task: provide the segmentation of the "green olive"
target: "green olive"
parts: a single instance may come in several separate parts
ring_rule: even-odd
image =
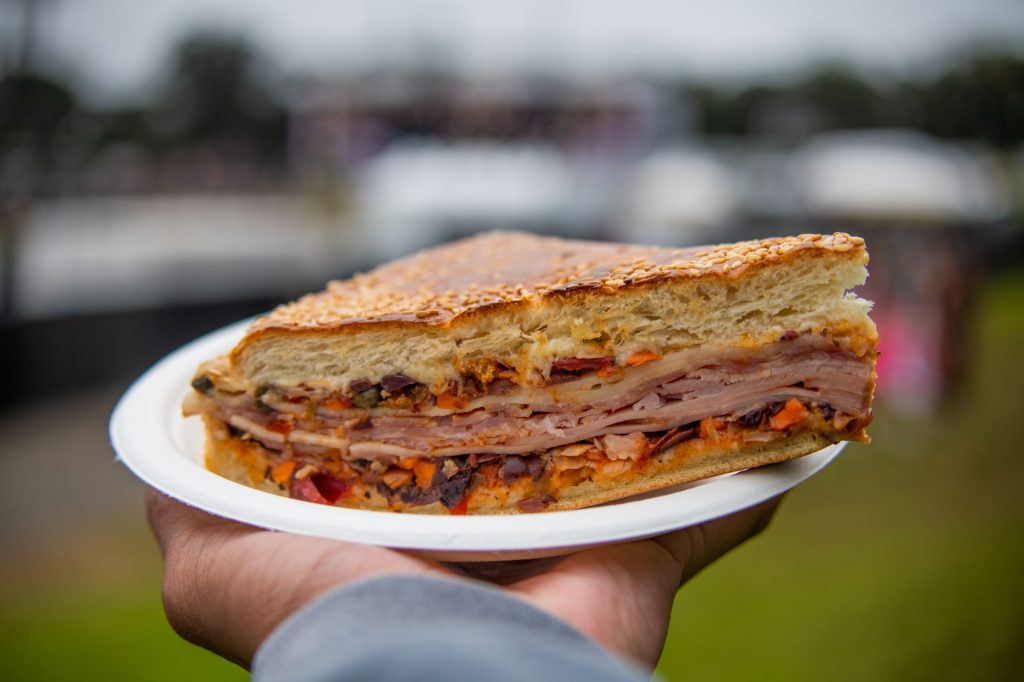
[[[381,389],[377,385],[355,395],[352,400],[353,404],[357,407],[364,408],[371,408],[376,406],[381,400]]]

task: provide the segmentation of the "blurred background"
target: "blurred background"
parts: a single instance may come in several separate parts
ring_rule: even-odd
[[[163,619],[159,597],[159,557],[143,523],[140,484],[115,460],[105,437],[109,411],[129,382],[159,357],[201,334],[388,259],[484,229],[518,229],[568,236],[681,245],[840,229],[866,237],[872,258],[870,280],[860,293],[873,301],[883,344],[872,446],[852,445],[836,463],[789,495],[770,532],[725,559],[681,591],[660,672],[667,679],[1024,679],[1024,459],[1012,439],[1024,374],[1024,7],[1016,0],[725,1],[717,2],[538,0],[365,0],[232,3],[227,0],[3,0],[0,4],[0,340],[4,389],[0,394],[0,458],[12,481],[0,501],[0,651],[6,678],[243,679],[243,671],[179,640]]]

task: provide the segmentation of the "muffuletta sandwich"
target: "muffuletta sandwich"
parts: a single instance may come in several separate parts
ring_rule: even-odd
[[[516,233],[489,233],[418,253],[326,287],[255,320],[236,348],[200,366],[184,406],[186,415],[202,415],[207,429],[206,465],[210,470],[247,486],[316,503],[378,510],[458,514],[534,512],[585,507],[712,476],[797,458],[840,440],[865,440],[874,388],[877,332],[867,314],[871,305],[849,291],[865,281],[868,257],[863,240],[846,234],[810,235],[684,249],[567,240]]]

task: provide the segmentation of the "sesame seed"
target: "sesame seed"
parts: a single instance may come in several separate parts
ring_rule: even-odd
[[[303,328],[334,329],[350,323],[380,320],[405,320],[427,325],[442,324],[463,313],[494,304],[538,301],[560,292],[595,289],[613,292],[640,282],[701,277],[723,272],[734,278],[751,265],[784,262],[798,252],[813,250],[842,254],[864,249],[864,239],[838,232],[831,235],[811,234],[688,249],[669,249],[630,245],[610,245],[510,233],[490,233],[431,249],[345,280],[331,280],[321,293],[307,295],[256,320],[252,328]]]

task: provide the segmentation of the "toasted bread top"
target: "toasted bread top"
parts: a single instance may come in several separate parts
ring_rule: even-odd
[[[685,348],[760,344],[787,330],[829,329],[873,336],[874,328],[866,314],[870,305],[845,291],[865,281],[868,256],[862,239],[842,233],[779,238],[683,249],[591,242],[496,232],[429,249],[344,281],[331,282],[324,291],[306,296],[256,320],[230,356],[230,373],[247,385],[305,386],[335,391],[358,379],[376,380],[396,371],[438,390],[478,360],[497,359],[524,378],[548,371],[554,358],[621,354],[642,349],[665,353]]]
[[[326,289],[280,307],[255,321],[248,334],[255,337],[266,331],[334,331],[376,323],[399,322],[422,326],[445,326],[461,318],[492,308],[578,292],[610,294],[648,283],[716,276],[738,279],[752,266],[779,262],[815,252],[833,254],[866,264],[868,258],[863,239],[840,232],[829,235],[805,234],[797,236],[677,249],[650,246],[570,240],[516,232],[487,232],[471,238],[425,250],[345,280],[329,282]]]

